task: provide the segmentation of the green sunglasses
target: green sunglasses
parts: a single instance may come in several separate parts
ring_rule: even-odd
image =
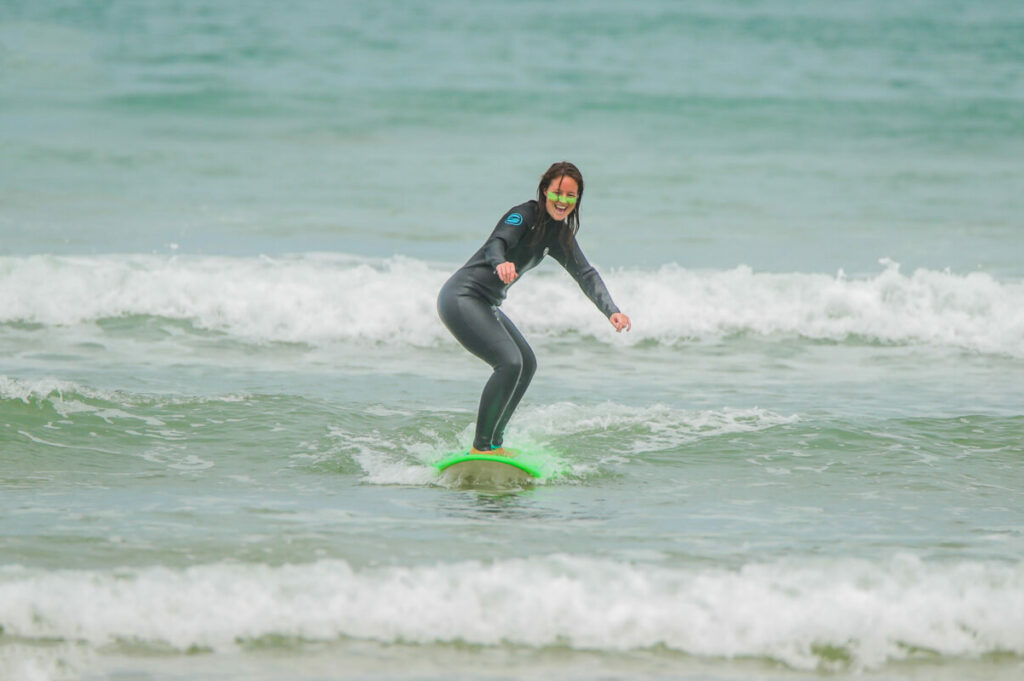
[[[561,195],[556,192],[550,191],[546,193],[547,198],[553,202],[561,202],[569,205],[573,205],[577,203],[577,197],[571,196]]]

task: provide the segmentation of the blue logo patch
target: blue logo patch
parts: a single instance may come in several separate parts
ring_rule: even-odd
[[[521,225],[523,222],[523,216],[518,213],[510,213],[506,218],[504,223],[515,226]]]

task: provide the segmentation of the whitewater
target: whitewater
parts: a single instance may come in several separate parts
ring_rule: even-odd
[[[350,255],[318,253],[292,256],[248,258],[188,256],[35,256],[0,259],[0,322],[72,327],[118,317],[147,316],[187,322],[196,328],[223,333],[251,343],[281,342],[320,345],[348,341],[429,346],[449,340],[435,313],[436,293],[454,267],[403,257],[372,259]],[[895,261],[880,259],[880,271],[869,276],[757,272],[743,265],[729,270],[692,270],[671,263],[652,270],[613,269],[603,274],[619,303],[637,319],[636,331],[620,340],[607,334],[572,282],[554,266],[530,276],[530,282],[516,287],[504,308],[526,332],[549,336],[577,332],[605,342],[673,344],[745,334],[902,345],[934,345],[1019,358],[1024,350],[1024,283],[1015,279],[998,279],[984,272],[961,273],[920,269],[905,275]]]
[[[554,555],[543,558],[356,569],[342,561],[322,561],[306,565],[250,566],[235,564],[202,565],[181,570],[161,568],[48,572],[6,567],[0,574],[0,606],[5,613],[5,634],[30,639],[74,640],[96,646],[141,645],[188,650],[232,651],[271,636],[298,643],[353,638],[386,643],[500,645],[610,651],[655,648],[714,658],[764,657],[801,669],[838,668],[869,669],[922,654],[957,657],[1024,653],[1024,565],[970,563],[953,566],[928,566],[912,555],[897,555],[882,563],[860,560],[781,561],[749,564],[733,570],[717,568],[669,568],[661,565]]]

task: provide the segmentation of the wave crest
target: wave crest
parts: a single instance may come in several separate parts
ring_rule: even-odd
[[[836,342],[856,339],[889,344],[923,344],[1024,357],[1024,283],[997,280],[982,271],[966,274],[920,269],[907,276],[894,261],[882,260],[883,270],[874,276],[853,279],[843,274],[761,273],[744,266],[722,271],[698,271],[670,265],[653,270],[612,270],[604,276],[618,303],[635,321],[631,334],[615,334],[565,274],[551,267],[531,273],[525,282],[516,284],[504,308],[526,332],[547,336],[578,332],[608,343],[654,342],[668,345],[691,340],[715,340],[738,334],[795,336]],[[124,256],[0,258],[0,323],[71,325],[139,314],[187,321],[200,328],[255,342],[292,342],[318,345],[349,341],[391,344],[434,345],[452,341],[436,317],[435,296],[451,269],[404,257],[376,260],[339,255],[309,255],[274,258]]]
[[[283,566],[216,564],[178,570],[158,567],[104,571],[33,571],[10,567],[0,569],[0,623],[7,634],[28,639],[80,640],[98,647],[126,641],[179,649],[231,650],[242,642],[273,635],[313,641],[349,638],[424,644],[470,643],[475,645],[564,646],[579,650],[613,651],[660,648],[713,658],[762,657],[800,669],[843,666],[872,668],[925,651],[941,657],[972,657],[1000,652],[1024,656],[1024,564],[972,563],[933,566],[907,554],[880,563],[851,559],[813,559],[751,564],[738,568],[678,568],[567,556],[415,566],[357,569],[342,560]]]

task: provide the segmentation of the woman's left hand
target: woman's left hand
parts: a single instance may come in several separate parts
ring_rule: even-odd
[[[620,312],[619,313],[615,313],[609,317],[609,320],[615,328],[617,332],[621,332],[624,328],[628,332],[631,328],[631,322],[630,317]]]

